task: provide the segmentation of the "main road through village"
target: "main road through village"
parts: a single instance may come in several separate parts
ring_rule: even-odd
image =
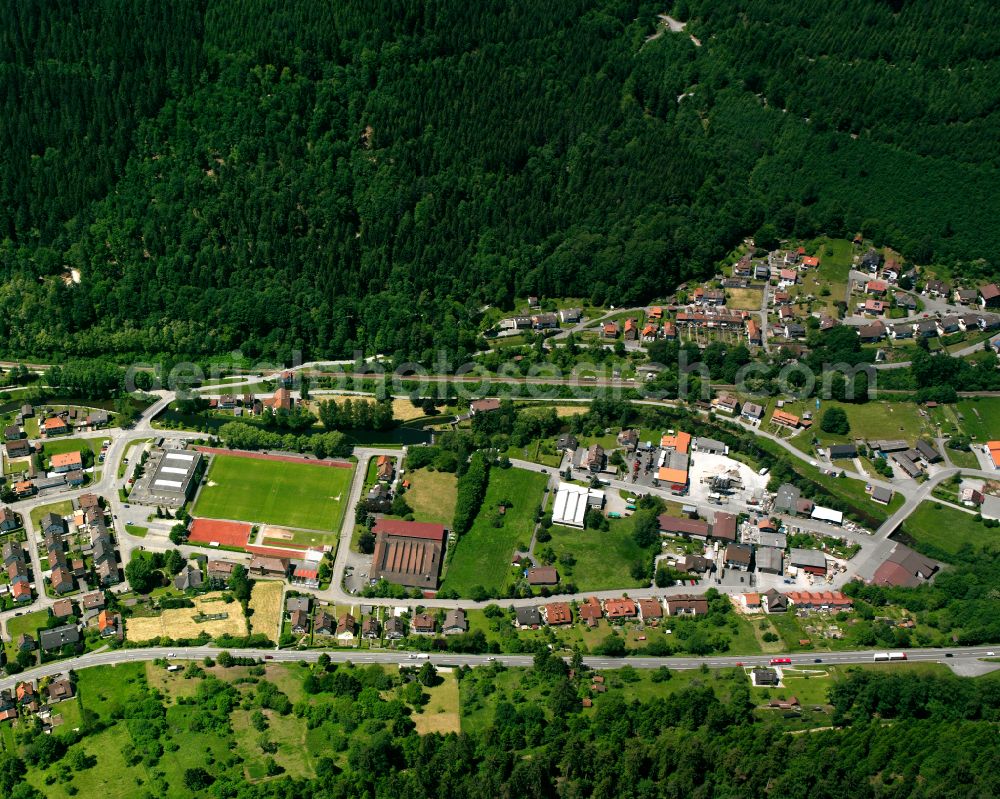
[[[533,665],[533,655],[476,655],[445,653],[418,654],[404,651],[350,650],[308,650],[240,649],[234,655],[279,663],[316,662],[324,653],[334,662],[362,664],[374,663],[417,666],[429,661],[437,667],[481,666],[496,663],[509,667],[524,667]],[[13,677],[0,679],[0,689],[9,689],[22,680],[31,680],[100,665],[114,665],[163,659],[168,661],[189,660],[200,661],[207,657],[216,658],[225,650],[215,647],[169,648],[150,647],[146,648],[107,650],[92,653],[67,661],[58,661],[25,671]],[[584,656],[583,663],[592,669],[615,669],[627,664],[636,668],[651,669],[666,666],[671,669],[688,670],[706,666],[710,668],[747,668],[770,665],[770,657],[758,655],[739,657],[633,657],[623,658]],[[909,662],[945,662],[959,674],[971,676],[987,673],[1000,665],[989,660],[995,652],[991,648],[980,647],[963,649],[910,649],[905,652]],[[874,662],[872,651],[858,651],[825,653],[821,656],[807,657],[793,656],[783,668],[824,665],[843,665]]]
[[[204,437],[203,433],[155,429],[151,421],[175,399],[174,392],[160,391],[157,400],[144,411],[131,427],[84,433],[79,437],[111,439],[100,476],[88,487],[11,503],[24,520],[30,557],[39,597],[28,609],[0,613],[0,631],[6,636],[6,621],[17,613],[48,608],[56,601],[43,592],[37,535],[30,517],[32,509],[57,501],[75,498],[86,492],[105,496],[113,517],[123,565],[127,563],[134,548],[163,551],[172,547],[167,536],[170,522],[147,522],[147,510],[127,507],[117,492],[136,464],[132,462],[121,479],[117,468],[133,443],[157,437],[178,440],[191,440]],[[942,468],[921,485],[911,480],[882,481],[856,472],[846,472],[846,477],[888,487],[904,496],[904,504],[868,538],[852,565],[851,575],[839,575],[837,585],[857,575],[868,580],[895,544],[889,537],[939,483],[958,473],[987,478],[996,476],[982,470]],[[358,462],[349,491],[330,588],[310,591],[320,600],[356,604],[359,596],[345,589],[344,580],[351,557],[350,543],[354,525],[353,509],[361,497],[368,459],[383,454],[400,457],[399,449],[359,447],[354,450]],[[169,649],[156,648],[105,650],[42,666],[19,675],[17,679],[42,676],[73,668],[167,657],[201,658],[218,655],[218,648],[202,647]],[[585,658],[592,667],[607,668],[626,662],[641,669],[665,665],[676,668],[764,663],[766,658],[751,656],[688,658]],[[980,659],[993,651],[989,648],[949,650],[953,656],[945,658],[945,649],[908,650],[909,660],[941,660],[961,673],[974,674],[1000,666]],[[410,652],[327,651],[332,659],[358,662],[407,663],[415,657]],[[494,661],[513,666],[530,664],[530,657],[511,655],[482,656],[433,654],[430,659],[443,664],[474,665]],[[241,650],[239,654],[282,661],[314,660],[321,653],[271,650]],[[419,600],[422,605],[433,608],[482,608],[490,602],[433,598]],[[857,663],[871,661],[871,651],[823,653],[823,663]],[[781,438],[738,421],[755,434],[777,442],[790,456],[809,462],[811,458]],[[677,587],[629,589],[628,596],[638,598],[686,591],[684,586]],[[549,597],[547,601],[568,601],[594,595],[603,598],[622,595],[622,591],[603,591]],[[147,538],[136,538],[125,529],[127,519],[151,527]],[[514,462],[515,467],[546,471],[554,481],[559,470],[525,462]],[[374,606],[397,606],[404,601],[375,597],[363,600]],[[504,605],[538,604],[538,599],[502,599]],[[229,390],[241,383],[231,382],[202,392]],[[183,554],[205,553],[203,549],[181,546]],[[323,363],[304,364],[298,369],[321,368]],[[646,401],[642,404],[671,405],[671,401]],[[611,487],[628,488],[628,483],[614,481]],[[226,558],[241,559],[237,553],[226,552]],[[277,377],[278,372],[252,380]],[[831,528],[830,535],[842,535],[841,531]],[[125,584],[115,587],[119,592],[128,589]],[[13,680],[0,680],[1,688]]]

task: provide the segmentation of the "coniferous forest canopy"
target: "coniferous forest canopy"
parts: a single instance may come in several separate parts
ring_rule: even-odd
[[[474,348],[481,305],[511,306],[514,295],[579,296],[618,305],[660,297],[686,278],[702,276],[741,238],[762,229],[780,236],[864,234],[920,263],[943,262],[979,278],[997,273],[991,259],[1000,244],[1000,58],[1000,7],[988,0],[678,0],[673,5],[626,0],[500,1],[307,0],[7,1],[0,12],[0,240],[0,340],[8,357],[203,355],[240,349],[250,357],[344,357],[357,348],[419,359],[440,345],[458,357]],[[689,23],[686,31],[649,40],[664,10]],[[82,278],[75,286],[62,277],[75,268]]]

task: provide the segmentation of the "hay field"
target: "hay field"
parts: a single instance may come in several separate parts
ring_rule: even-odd
[[[452,732],[457,733],[461,731],[458,682],[453,672],[438,673],[443,681],[439,686],[423,689],[431,697],[421,711],[411,716],[417,733],[421,735],[435,733],[446,734]]]
[[[150,641],[164,636],[175,639],[194,638],[204,631],[213,637],[225,634],[244,637],[247,633],[246,620],[239,602],[224,603],[221,598],[221,591],[194,598],[195,608],[179,608],[164,610],[159,617],[138,617],[126,619],[125,626],[127,639],[133,641]],[[201,613],[206,614],[226,613],[228,618],[198,622],[193,619]]]
[[[261,633],[276,641],[280,634],[280,628],[282,620],[282,609],[283,583],[276,581],[263,581],[259,580],[254,583],[248,607],[251,612],[249,622],[252,634]]]

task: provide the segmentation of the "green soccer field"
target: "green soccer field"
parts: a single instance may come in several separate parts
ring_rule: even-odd
[[[268,524],[329,531],[339,530],[354,469],[326,467],[312,464],[299,464],[222,455],[215,455],[193,510],[195,516],[246,521],[259,524]]]

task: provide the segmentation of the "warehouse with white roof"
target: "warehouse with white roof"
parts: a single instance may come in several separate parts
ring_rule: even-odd
[[[604,492],[570,483],[560,482],[557,491],[553,508],[552,523],[582,529],[587,509],[591,507],[599,509],[603,507],[605,498]]]
[[[136,485],[130,498],[137,502],[177,507],[193,497],[202,469],[203,456],[198,452],[186,450],[154,450],[145,467],[146,477]]]
[[[839,525],[843,524],[843,512],[820,506],[815,506],[812,511],[811,518],[817,520]]]

